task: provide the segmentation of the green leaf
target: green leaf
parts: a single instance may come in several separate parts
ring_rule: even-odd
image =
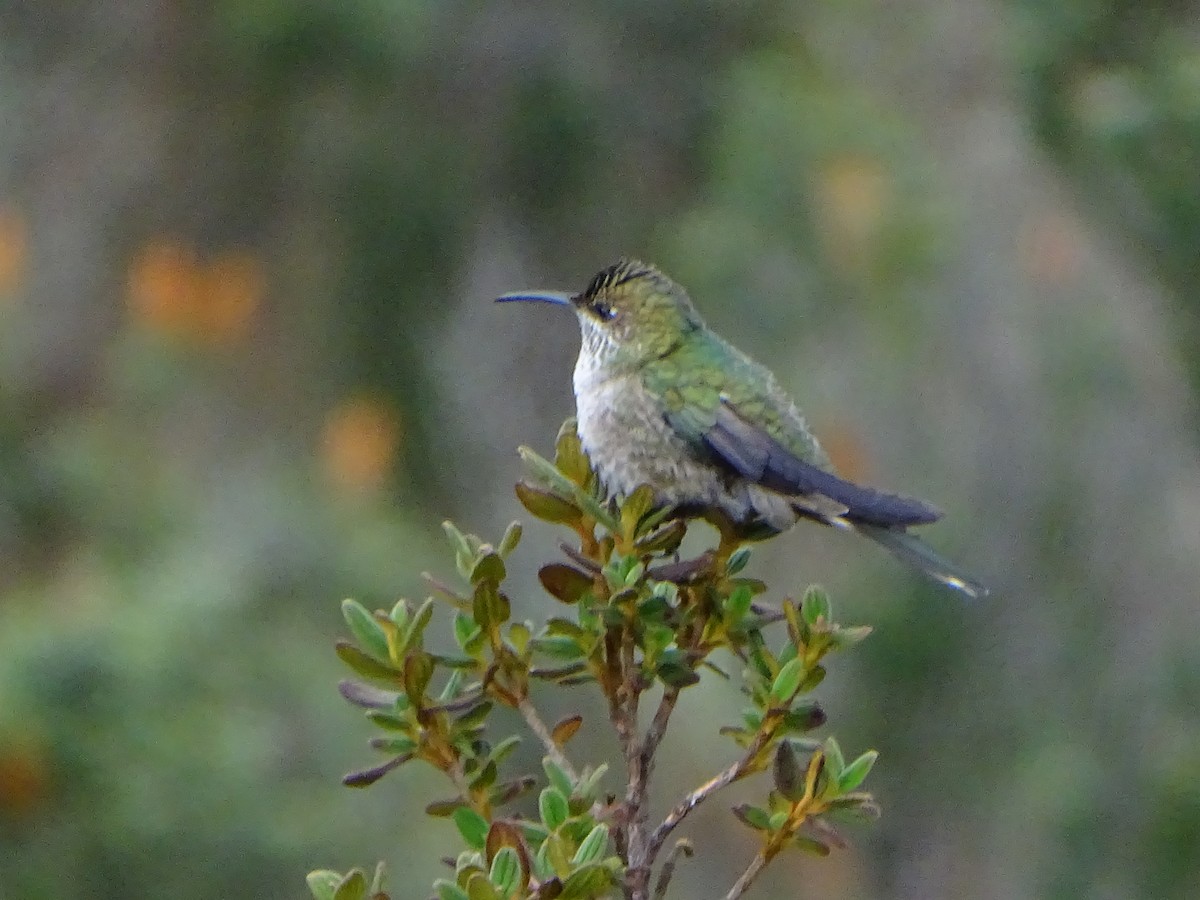
[[[356,673],[366,678],[387,683],[391,685],[396,685],[402,682],[401,676],[398,671],[368,655],[357,647],[347,641],[338,641],[335,646],[335,651],[339,658]]]
[[[569,496],[578,508],[611,532],[619,531],[619,524],[611,514],[589,493],[573,482],[557,468],[527,447],[518,447],[518,452],[531,472],[552,490],[564,496]]]
[[[368,610],[355,600],[347,598],[342,604],[342,614],[351,632],[359,643],[369,654],[377,659],[384,661],[390,659],[386,635],[383,629]]]
[[[367,882],[365,875],[361,870],[355,869],[348,873],[337,887],[334,893],[334,900],[363,900],[366,894]]]
[[[472,595],[472,616],[483,632],[489,633],[493,625],[498,624],[493,617],[493,608],[492,597],[496,592],[495,586],[485,582],[476,585]],[[467,648],[468,653],[473,652]]]
[[[470,900],[469,895],[456,884],[446,879],[437,879],[433,885],[437,893],[439,900]]]
[[[498,776],[498,767],[494,761],[488,761],[483,767],[478,775],[471,780],[469,786],[472,792],[481,792],[492,786],[495,782]]]
[[[340,873],[330,870],[315,870],[306,876],[307,885],[315,900],[334,900],[335,892],[343,877]]]
[[[371,738],[370,746],[375,750],[393,755],[402,755],[411,753],[415,750],[417,745],[415,741],[407,737],[390,738],[386,737]]]
[[[750,611],[753,597],[751,590],[746,585],[738,585],[723,602],[723,607],[726,617],[733,622],[741,621]]]
[[[464,647],[464,652],[471,658],[478,663],[485,647],[487,646],[487,635],[479,628]]]
[[[456,810],[465,806],[465,802],[462,798],[457,797],[439,801],[435,801],[427,805],[425,809],[426,814],[432,817],[445,818],[451,817]]]
[[[514,893],[520,885],[521,867],[518,852],[511,846],[504,846],[494,856],[489,874],[489,879],[503,897],[507,897]]]
[[[641,581],[645,572],[645,567],[642,562],[636,561],[634,565],[630,566],[625,573],[623,586],[627,588],[636,587]],[[613,598],[614,602],[618,598]]]
[[[469,900],[502,900],[501,896],[488,878],[483,873],[475,873],[468,877],[466,890]]]
[[[562,836],[557,833],[550,833],[542,844],[541,851],[545,851],[545,859],[552,871],[560,877],[564,877],[571,871],[570,860],[567,854],[567,846]]]
[[[386,730],[410,734],[413,729],[412,723],[398,715],[379,709],[370,709],[364,715],[373,723]]]
[[[832,616],[830,600],[826,592],[818,586],[811,586],[807,590],[802,600],[801,611],[804,621],[811,627],[816,625],[819,619],[823,619],[826,624],[832,623]]]
[[[461,612],[456,614],[454,621],[454,632],[456,641],[461,648],[465,649],[470,640],[480,633],[480,627],[471,617]]]
[[[424,632],[431,620],[435,601],[431,598],[427,598],[414,615],[410,624],[406,629],[400,644],[400,653],[405,654],[422,645]]]
[[[410,701],[415,704],[420,704],[434,670],[434,662],[431,655],[423,651],[416,651],[407,656],[404,662],[404,685],[406,693]]]
[[[432,653],[430,655],[437,665],[453,670],[451,675],[452,679],[456,675],[461,676],[464,670],[478,670],[480,661],[473,657]],[[462,681],[448,681],[439,697],[443,700],[458,696]],[[449,688],[454,688],[450,693],[446,693]]]
[[[667,686],[678,689],[682,689],[699,683],[700,677],[696,671],[685,663],[680,660],[684,654],[666,656],[671,651],[664,651],[664,658],[657,667],[656,673],[658,678]]]
[[[567,796],[555,787],[551,786],[543,789],[539,797],[539,812],[543,823],[549,830],[557,830],[570,815]]]
[[[787,629],[790,643],[795,647],[803,643],[808,629],[794,601],[789,598],[783,601],[782,608],[787,625]]]
[[[408,601],[402,598],[394,605],[389,615],[389,617],[396,626],[401,629],[405,628],[409,620],[411,614],[411,610]]]
[[[880,808],[872,796],[868,793],[855,791],[829,800],[830,811],[845,817],[851,817],[867,821],[879,818],[881,814]]]
[[[467,878],[473,873],[485,874],[487,865],[485,854],[477,850],[465,849],[460,852],[454,862],[455,877],[461,885],[465,885]]]
[[[499,764],[501,762],[510,755],[513,750],[521,743],[521,738],[516,735],[511,735],[504,738],[494,746],[490,754],[490,758]]]
[[[565,420],[558,433],[555,444],[555,465],[559,470],[576,484],[583,486],[588,482],[591,474],[591,468],[578,436],[576,420],[572,417]]]
[[[586,637],[588,633],[580,624],[568,619],[560,617],[552,617],[547,621],[545,630],[547,634],[555,636],[564,636],[576,639],[582,639]]]
[[[502,820],[498,820],[493,822],[489,830],[486,842],[485,854],[486,858],[494,861],[497,855],[505,848],[513,849],[517,854],[518,867],[524,876],[524,880],[528,879],[529,872],[528,867],[527,849],[524,843],[521,830],[516,823]]]
[[[523,656],[526,652],[532,637],[530,626],[525,622],[514,623],[510,626],[508,638],[509,642],[519,655]]]
[[[818,840],[804,835],[793,835],[789,842],[789,845],[813,854],[824,857],[830,854],[830,847]]]
[[[836,783],[840,783],[840,779],[845,767],[844,757],[836,738],[830,736],[824,741],[825,767],[830,776]]]
[[[485,580],[476,585],[475,596],[481,598],[482,602],[487,603],[488,613],[488,621],[496,625],[502,624],[508,620],[511,614],[511,606],[506,596],[497,589],[496,585]]]
[[[591,577],[571,566],[561,563],[553,563],[539,568],[538,578],[547,593],[564,603],[574,604],[593,589],[593,581]]]
[[[730,579],[731,586],[735,587],[744,586],[748,587],[753,595],[758,596],[768,591],[768,585],[760,579],[744,577]]]
[[[506,568],[503,560],[499,554],[494,551],[481,556],[471,571],[469,579],[473,585],[484,580],[498,585],[506,576]]]
[[[555,658],[569,660],[579,659],[584,655],[583,650],[575,639],[562,636],[549,636],[532,639],[531,646],[536,651]]]
[[[455,721],[456,727],[464,730],[472,728],[483,723],[493,708],[493,704],[489,701],[484,701],[479,703],[460,716]]]
[[[825,724],[827,717],[820,705],[815,701],[808,701],[799,704],[788,711],[783,718],[783,727],[788,731],[794,733],[804,733]]]
[[[751,556],[751,548],[747,546],[743,546],[734,551],[729,558],[726,569],[728,575],[732,576],[738,574],[745,568],[749,561]]]
[[[560,900],[592,900],[604,896],[614,883],[613,873],[602,864],[594,863],[575,870],[564,881]]]
[[[515,492],[518,499],[527,510],[537,518],[555,524],[564,524],[574,526],[582,519],[582,511],[574,504],[552,492],[532,486],[524,482],[518,482],[515,487]]]
[[[549,838],[544,838],[538,847],[533,860],[533,871],[536,877],[541,881],[545,881],[555,876],[555,870],[551,862],[550,857]]]
[[[773,679],[774,674],[779,670],[774,656],[766,646],[760,633],[752,631],[748,636],[748,648],[750,661],[754,669],[762,679]]]
[[[659,659],[663,653],[673,642],[676,636],[676,630],[664,624],[645,624],[643,631],[643,648],[648,658]],[[685,655],[677,651],[669,657],[670,661],[681,664],[686,661]]]
[[[864,753],[843,769],[837,781],[838,788],[841,793],[848,793],[857,789],[867,777],[878,757],[878,751],[871,750]]]
[[[753,829],[763,831],[769,830],[769,815],[767,810],[747,804],[742,804],[733,808],[732,812],[742,822]]]
[[[657,628],[665,628],[672,632],[672,639],[659,644],[660,649],[668,645],[674,638],[674,630],[665,623],[672,610],[670,601],[662,595],[655,594],[637,603],[636,618],[638,622]]]
[[[452,813],[455,824],[467,845],[473,849],[478,850],[484,850],[489,824],[479,813],[467,806],[461,806]]]
[[[654,505],[654,490],[648,485],[641,485],[625,498],[620,510],[621,530],[626,539],[633,539],[637,533],[638,525]]]
[[[575,794],[590,804],[594,803],[598,797],[601,781],[608,769],[607,764],[601,764],[594,770],[590,772],[585,771],[581,776],[579,783],[575,789]]]
[[[770,698],[775,705],[782,705],[788,703],[795,695],[799,689],[804,672],[803,660],[793,659],[781,668],[774,680],[770,689]]]
[[[639,553],[654,554],[671,554],[677,549],[686,534],[687,526],[683,520],[677,519],[671,521],[657,530],[650,533],[638,540],[635,546]]]
[[[438,697],[439,702],[446,703],[458,698],[465,677],[461,668],[453,668]],[[454,658],[448,658],[434,654],[429,654],[436,664],[448,665],[454,662]],[[460,660],[465,664],[462,668],[474,668],[474,660]]]
[[[780,666],[783,666],[794,659],[796,659],[799,654],[797,645],[789,642],[782,647],[778,656],[777,660]]]
[[[450,541],[455,554],[457,570],[465,579],[470,573],[475,555],[474,550],[467,538],[451,521],[447,520],[442,523],[443,529]]]
[[[508,525],[497,548],[497,552],[503,557],[507,557],[518,545],[523,533],[523,529],[520,522],[514,521]]]
[[[580,866],[597,862],[604,858],[609,836],[609,829],[607,825],[601,823],[594,826],[579,846],[571,861],[573,865]]]
[[[823,666],[817,665],[812,668],[805,677],[799,688],[799,693],[805,693],[813,690],[822,683],[826,675],[826,670]]]

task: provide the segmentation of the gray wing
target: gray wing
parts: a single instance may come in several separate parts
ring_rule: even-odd
[[[703,442],[717,458],[744,478],[780,494],[800,496],[821,495],[845,507],[844,518],[851,522],[890,527],[902,527],[929,523],[941,518],[941,511],[921,500],[883,492],[849,482],[797,457],[765,431],[745,419],[723,399],[717,408],[714,423],[703,435]]]

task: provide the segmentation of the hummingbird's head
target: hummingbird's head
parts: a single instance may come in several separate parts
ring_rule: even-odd
[[[604,359],[634,361],[661,356],[670,351],[688,332],[703,327],[703,323],[683,288],[653,266],[636,260],[624,258],[595,275],[583,292],[573,295],[554,292],[521,292],[503,295],[499,301],[538,301],[573,307],[580,323],[583,353],[596,355]]]

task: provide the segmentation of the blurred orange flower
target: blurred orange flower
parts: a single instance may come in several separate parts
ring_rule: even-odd
[[[0,812],[15,817],[29,816],[47,797],[50,781],[45,758],[41,748],[31,742],[24,741],[17,744],[0,747]]]
[[[175,239],[161,238],[150,241],[135,254],[129,270],[128,299],[131,312],[144,325],[169,335],[215,344],[231,344],[247,336],[265,291],[265,278],[260,262],[247,252],[231,251],[221,254],[209,265],[203,265],[192,248]]]
[[[145,245],[135,257],[130,268],[128,297],[132,312],[145,324],[155,329],[179,335],[189,330],[193,314],[192,310],[196,261],[193,254],[181,244],[170,240],[160,239]]]
[[[18,288],[24,276],[28,257],[28,237],[26,225],[23,219],[10,207],[0,207],[0,294],[10,293]]]
[[[821,170],[817,185],[818,213],[828,232],[828,251],[837,264],[848,267],[860,266],[867,261],[872,245],[878,234],[891,199],[887,174],[877,160],[857,155],[849,155],[832,160]]]
[[[391,404],[376,398],[360,396],[347,399],[332,410],[327,418],[322,437],[322,462],[331,480],[339,486],[357,491],[377,489],[383,485],[392,468],[400,448],[402,435],[399,414]]]

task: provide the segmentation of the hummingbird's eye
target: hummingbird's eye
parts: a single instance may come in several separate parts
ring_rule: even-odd
[[[603,321],[610,321],[616,316],[616,312],[609,306],[602,303],[593,303],[592,309],[599,319]]]

